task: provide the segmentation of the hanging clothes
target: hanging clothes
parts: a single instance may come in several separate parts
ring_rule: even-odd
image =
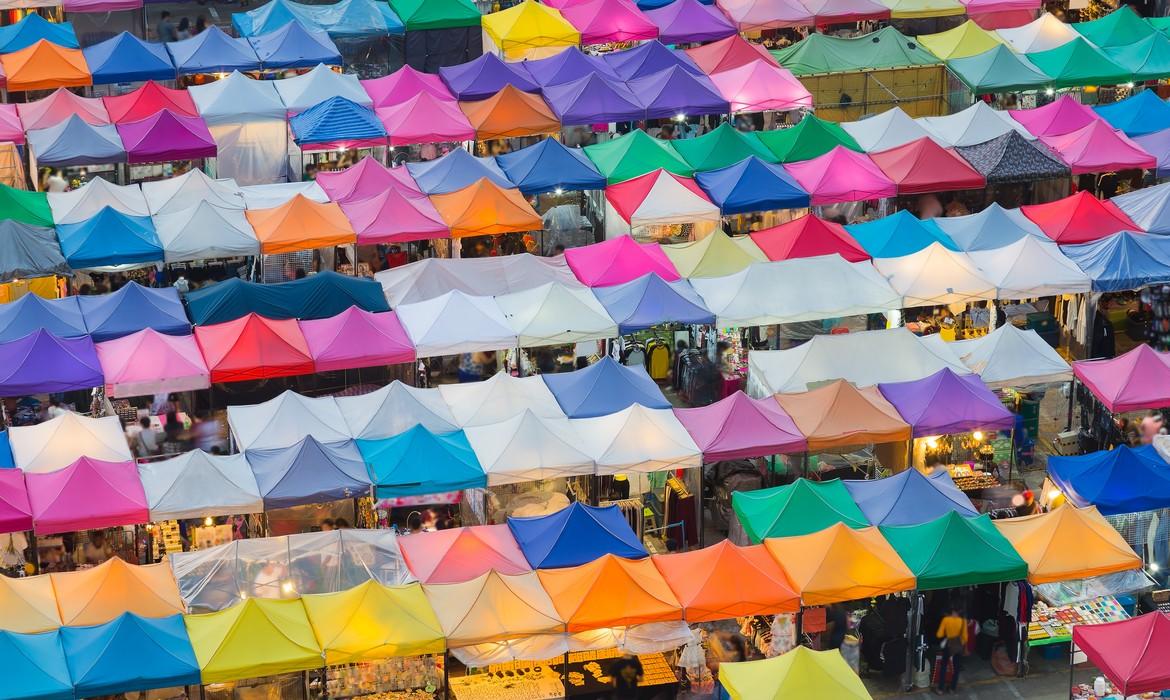
[[[655,337],[647,345],[647,370],[652,379],[656,381],[664,380],[669,376],[671,365],[671,351],[669,345],[661,339]]]

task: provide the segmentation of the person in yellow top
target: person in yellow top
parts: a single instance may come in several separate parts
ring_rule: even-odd
[[[967,621],[956,604],[941,621],[935,636],[941,640],[941,658],[937,672],[937,686],[934,693],[941,695],[946,692],[956,693],[963,656],[966,652],[968,637]]]

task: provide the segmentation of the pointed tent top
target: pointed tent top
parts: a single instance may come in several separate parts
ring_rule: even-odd
[[[1134,231],[1141,230],[1111,201],[1103,201],[1083,190],[1067,197],[1047,203],[1021,206],[1020,211],[1041,228],[1048,237],[1060,244],[1070,244],[1090,242],[1120,231],[1130,230]]]
[[[702,300],[686,280],[668,282],[652,272],[624,284],[595,289],[594,293],[611,317],[617,321],[619,333],[623,334],[652,327],[661,323],[675,322],[701,324],[714,323],[714,314],[706,308]]]
[[[1170,71],[1170,40],[1162,32],[1156,32],[1134,43],[1104,49],[1105,54],[1124,69],[1132,73],[1132,81],[1137,82],[1159,79]]]
[[[599,119],[610,121],[631,121],[643,118],[645,111],[638,99],[624,82],[605,76],[599,72],[593,72],[567,82],[551,84],[544,88],[544,99],[565,126],[594,123]]]
[[[625,283],[651,272],[657,274],[667,281],[679,280],[680,276],[673,264],[657,244],[639,243],[629,236],[621,236],[600,243],[566,250],[565,260],[580,281],[590,287],[602,287]]]
[[[627,83],[629,89],[640,101],[645,110],[645,119],[669,118],[689,114],[718,114],[730,112],[729,102],[724,99],[707,76],[691,72],[688,68],[676,65],[651,74],[632,78]]]
[[[655,565],[648,559],[631,560],[611,554],[607,554],[599,558],[571,568],[539,570],[537,574],[571,633],[611,627],[620,627],[645,623],[678,621],[682,619],[681,605]],[[616,599],[626,603],[619,609],[612,604]]]
[[[79,49],[79,44],[71,22],[51,22],[35,12],[26,15],[13,24],[0,28],[0,52],[5,54],[19,51],[39,41],[43,40],[64,48]]]
[[[651,408],[671,408],[658,386],[641,367],[629,367],[621,365],[611,358],[607,357],[583,369],[565,373],[541,375],[567,416],[571,418],[583,418],[609,414],[623,409],[635,403]]]
[[[330,318],[300,321],[300,325],[318,372],[332,371],[413,362],[415,358],[414,349],[394,311],[373,313],[354,306]]]
[[[938,65],[941,61],[909,37],[902,34],[894,27],[888,27],[853,38],[841,38],[825,34],[812,34],[789,47],[770,52],[780,64],[798,76],[881,69],[903,68],[913,66]]]
[[[95,84],[108,84],[149,80],[173,80],[176,76],[176,70],[163,43],[149,43],[129,32],[123,31],[110,38],[83,49],[83,55],[92,73]]]
[[[178,614],[157,620],[125,613],[104,624],[84,627],[70,626],[62,628],[61,637],[76,692],[90,696],[166,687],[183,686],[200,683],[199,667],[187,635],[182,616]]]
[[[286,390],[273,399],[257,404],[243,404],[228,407],[228,420],[232,434],[240,449],[254,449],[283,448],[296,443],[299,438],[307,436],[326,443],[340,442],[351,438],[350,433],[334,396],[308,397],[291,390]]]
[[[370,146],[377,147],[385,144],[387,135],[383,125],[372,109],[358,104],[344,97],[334,95],[289,118],[288,123],[296,143],[303,150],[330,150],[339,146],[354,147]]]
[[[853,137],[865,152],[883,151],[907,144],[921,138],[933,138],[923,125],[909,116],[901,107],[896,106],[879,114],[856,121],[841,123],[842,128]]]
[[[79,87],[92,85],[92,78],[83,53],[79,50],[66,48],[42,39],[31,45],[18,51],[0,55],[0,68],[6,79],[6,86],[9,91],[38,90],[48,90],[66,87]]]
[[[554,513],[532,517],[508,517],[508,525],[527,561],[533,568],[546,569],[572,567],[587,563],[607,554],[633,559],[646,558],[647,552],[615,504],[603,507],[591,506],[576,502]]]
[[[512,60],[524,58],[533,54],[539,55],[567,46],[575,46],[580,43],[580,32],[562,14],[558,8],[531,0],[525,0],[506,9],[486,14],[482,21],[484,33],[489,37],[496,48],[503,52],[504,56]]]
[[[1020,54],[1043,51],[1058,47],[1078,37],[1078,33],[1071,26],[1045,11],[1036,19],[1022,26],[995,30],[997,35]]]
[[[937,117],[923,117],[918,120],[922,125],[940,144],[948,147],[977,145],[1014,131],[1027,138],[1032,138],[1025,128],[1005,112],[993,109],[981,100],[977,100],[973,105],[959,112],[947,116]]]
[[[262,675],[275,675],[319,668],[323,662],[323,652],[316,640],[301,599],[278,600],[259,598],[248,598],[232,606],[217,612],[185,616],[185,624],[205,683],[223,682]]]
[[[79,302],[89,333],[96,342],[109,340],[148,328],[170,335],[189,335],[190,325],[176,289],[172,287],[156,288],[145,287],[132,280],[116,291],[105,295],[87,296]]]
[[[496,161],[507,177],[526,195],[541,194],[558,190],[569,191],[603,189],[606,184],[605,179],[580,148],[569,148],[555,138],[542,139],[536,144],[495,157]]]
[[[450,193],[433,195],[432,202],[444,221],[451,228],[451,237],[458,237],[532,231],[542,229],[542,220],[519,190],[498,184],[487,177],[483,177],[463,188]]]
[[[809,196],[781,165],[766,162],[755,156],[749,156],[738,162],[721,168],[697,172],[697,182],[724,215],[789,208],[801,208],[809,206]]]
[[[853,529],[840,522],[819,531],[800,536],[767,539],[764,546],[778,560],[801,597],[803,605],[823,605],[878,596],[913,589],[916,579],[876,527]],[[863,580],[859,580],[857,572],[867,573]]]
[[[453,289],[439,296],[398,306],[396,311],[420,357],[437,356],[511,347],[516,345],[516,335],[493,297],[468,294],[458,289]]]
[[[1024,56],[1001,44],[981,53],[962,58],[951,59],[946,62],[949,70],[975,93],[1028,91],[1042,88],[1050,84],[1051,79],[1037,68]]]
[[[200,115],[207,124],[238,123],[259,120],[285,120],[286,110],[273,81],[253,79],[238,71],[234,71],[226,77],[207,84],[189,86],[188,91]]]
[[[1127,136],[1134,137],[1170,128],[1170,106],[1152,90],[1144,90],[1119,102],[1106,105],[1098,105],[1094,107],[1096,113],[1114,128],[1123,131]]]
[[[748,32],[789,27],[813,25],[815,21],[809,9],[796,0],[722,0],[720,7],[736,25],[741,32]]]
[[[539,417],[564,418],[565,414],[541,378],[535,376],[516,378],[504,372],[500,372],[483,381],[440,386],[440,393],[460,427],[476,425],[488,425],[512,418],[529,410]]]
[[[21,578],[0,577],[0,599],[6,612],[0,628],[4,633],[31,634],[57,629],[62,624],[50,575]],[[11,470],[19,475],[19,470]]]
[[[875,387],[859,389],[847,381],[839,380],[805,392],[776,395],[776,399],[809,441],[809,451],[817,451],[831,448],[907,440],[913,432]]]
[[[532,570],[506,523],[480,526],[456,528],[423,533],[415,538],[403,538],[400,543],[404,558],[412,573],[421,581],[428,584],[457,583],[472,580],[491,571],[504,575],[516,575]]]
[[[1079,102],[1071,94],[1063,94],[1051,103],[1036,108],[1009,110],[1009,115],[1036,137],[1059,135],[1074,131],[1101,119],[1092,108]]]
[[[111,125],[93,125],[74,114],[61,122],[47,128],[29,131],[27,135],[29,148],[33,151],[38,162],[47,165],[88,165],[125,162],[126,152],[117,129]]]
[[[388,168],[368,154],[357,163],[341,171],[319,173],[317,181],[327,193],[331,201],[344,202],[367,199],[387,190],[395,190],[408,197],[420,197],[424,194],[405,167]]]
[[[1005,324],[983,338],[967,341],[961,341],[962,345],[954,348],[955,352],[972,371],[980,375],[985,384],[992,388],[1028,386],[1038,384],[1069,381],[1072,375],[1071,368],[1034,330],[1023,331],[1010,324]]]
[[[880,384],[879,389],[883,395],[913,427],[915,437],[968,432],[977,429],[1009,429],[1015,424],[1012,415],[981,381],[976,375],[957,375],[949,369],[945,368],[920,380]]]
[[[750,234],[751,238],[771,261],[814,257],[825,255],[838,255],[850,262],[870,261],[871,257],[852,237],[841,224],[823,219],[810,213],[782,224]]]
[[[584,152],[611,184],[628,180],[660,168],[684,177],[690,177],[694,171],[683,159],[670,142],[654,139],[641,130],[637,130],[606,142],[585,147]]]
[[[722,663],[720,669],[727,668],[724,683],[732,698],[739,700],[761,693],[761,697],[777,698],[807,693],[809,697],[834,697],[840,700],[870,700],[871,696],[857,675],[836,650],[813,651],[803,646],[798,647],[780,656],[759,661]]]
[[[362,80],[361,85],[373,102],[373,107],[390,107],[406,101],[423,91],[441,100],[452,101],[456,99],[437,74],[423,73],[408,65],[404,65],[393,73],[379,78]]]
[[[215,455],[196,449],[164,460],[144,463],[138,466],[152,519],[171,519],[198,518],[208,515],[230,515],[262,512],[263,505],[255,478],[243,454]],[[201,501],[200,496],[208,496],[207,501]]]
[[[870,154],[871,159],[897,186],[899,195],[928,193],[949,190],[980,189],[986,186],[986,179],[951,148],[945,148],[932,139],[923,137],[894,148]]]
[[[863,150],[854,138],[837,123],[823,120],[812,114],[807,114],[792,128],[753,132],[753,136],[771,151],[779,162],[784,163],[807,160],[823,155],[838,146],[859,152]]]
[[[799,607],[799,597],[793,590],[782,569],[762,545],[738,546],[726,539],[714,545],[686,552],[654,556],[652,560],[681,603],[688,623],[723,620],[732,617],[773,614],[796,611]]]
[[[322,63],[317,65],[308,72],[273,82],[288,111],[292,113],[305,111],[317,104],[334,97],[340,97],[363,107],[371,107],[372,100],[362,87],[356,75],[336,72],[332,67]]]
[[[968,19],[958,26],[948,30],[928,35],[918,35],[917,42],[939,58],[945,60],[971,57],[1002,45],[1003,41],[995,34],[984,29],[972,20]]]
[[[937,470],[928,477],[912,467],[896,475],[876,480],[849,480],[844,482],[845,488],[870,523],[881,526],[919,525],[951,513],[964,517],[974,517],[979,514],[968,497],[957,488],[946,470]],[[979,377],[971,376],[977,383]]]
[[[905,256],[922,250],[934,243],[940,243],[949,250],[956,251],[960,249],[943,231],[933,219],[919,219],[905,209],[883,218],[864,223],[847,225],[846,230],[867,252],[876,258],[892,258]]]
[[[812,107],[812,94],[787,70],[774,66],[772,62],[759,59],[748,64],[712,75],[710,79],[722,96],[728,101],[730,112],[779,110],[786,111]]]
[[[1075,131],[1057,136],[1041,136],[1041,141],[1059,155],[1070,167],[1074,175],[1089,173],[1117,171],[1135,168],[1154,169],[1157,164],[1157,159],[1120,132],[1115,130],[1103,121],[1094,121]]]
[[[755,399],[749,397],[740,390],[733,394],[705,407],[674,410],[677,416],[709,461],[716,461],[757,457],[807,450],[807,443],[792,420],[771,397]]]
[[[213,24],[205,31],[191,38],[167,43],[167,49],[180,75],[193,74],[238,71],[252,71],[261,69],[260,60],[246,38],[232,38],[217,26]]]
[[[112,123],[102,98],[94,97],[83,97],[65,88],[59,88],[46,97],[30,102],[16,105],[21,122],[26,131],[46,128],[57,124],[73,116],[79,117],[90,124],[99,125]]]
[[[395,498],[461,491],[466,489],[487,487],[487,478],[463,431],[440,434],[434,434],[419,424],[398,435],[374,441],[358,440],[358,447],[374,487],[376,498]]]
[[[248,449],[245,453],[254,473],[266,510],[363,496],[369,493],[371,482],[361,454],[352,440],[324,444],[309,435],[294,444],[280,448]]]
[[[154,115],[161,111],[166,110],[176,115],[192,117],[198,116],[195,105],[189,93],[185,90],[171,89],[151,80],[131,92],[115,96],[103,97],[103,102],[111,121],[117,123],[137,121]]]
[[[389,5],[394,12],[404,23],[407,31],[411,31],[465,27],[479,27],[481,23],[481,13],[470,0],[390,0]]]
[[[994,526],[988,515],[968,516],[957,511],[951,511],[929,521],[901,526],[884,526],[880,528],[883,535],[915,575],[918,589],[929,590],[1021,580],[1027,576],[1027,565]],[[918,473],[913,468],[906,473]]]
[[[1068,166],[1040,140],[1032,141],[1013,130],[1005,134],[980,144],[956,147],[956,151],[991,183],[1013,183],[1067,177],[1070,173]]]
[[[631,0],[577,0],[562,7],[564,18],[580,31],[579,44],[584,45],[602,44],[614,42],[641,41],[657,39],[659,33],[658,28]]]
[[[1097,19],[1089,21],[1070,23],[1071,28],[1100,48],[1110,48],[1134,43],[1154,34],[1156,30],[1145,20],[1138,15],[1131,6],[1123,5],[1108,14]]]
[[[1053,87],[1079,87],[1090,84],[1116,85],[1132,80],[1132,73],[1124,67],[1116,63],[1101,50],[1083,38],[1078,37],[1051,50],[1027,53],[1026,57],[1043,72],[1051,78]]]
[[[428,195],[448,194],[469,186],[482,178],[486,178],[496,185],[506,188],[514,186],[492,157],[476,157],[463,148],[457,148],[438,158],[430,161],[410,163],[405,166],[421,191]]]
[[[981,251],[997,249],[1014,243],[1028,236],[1034,237],[1042,241],[1048,241],[1042,230],[1018,209],[1006,209],[994,202],[978,213],[954,217],[942,217],[935,220],[940,229],[952,239],[962,251]]]
[[[526,60],[520,64],[536,84],[546,88],[552,86],[572,82],[596,74],[600,77],[617,81],[618,77],[603,58],[585,53],[575,46],[571,46],[550,57]]]
[[[1086,578],[1141,568],[1141,560],[1125,540],[1094,507],[1080,509],[1070,505],[1065,505],[1053,511],[1034,515],[994,521],[994,525],[1028,564],[1028,579],[1033,585]]]
[[[390,384],[368,394],[338,398],[337,402],[351,434],[359,439],[371,440],[389,437],[402,433],[416,425],[420,425],[435,433],[453,432],[459,429],[456,420],[442,399],[437,389],[423,389],[410,386],[396,380]]]
[[[718,10],[697,0],[675,0],[668,4],[652,9],[645,9],[645,16],[658,27],[659,40],[667,44],[712,42],[737,34],[736,27]]]
[[[389,586],[372,579],[350,588],[331,593],[305,595],[302,599],[313,633],[321,642],[325,663],[329,665],[381,660],[392,657],[441,653],[445,647],[442,630],[419,583]]]
[[[685,54],[706,74],[711,75],[740,67],[758,60],[778,66],[771,54],[761,45],[749,42],[737,33],[726,38],[704,45],[686,49]]]
[[[864,514],[856,505],[842,481],[838,479],[821,482],[800,478],[791,484],[749,492],[733,492],[732,505],[741,526],[754,545],[770,538],[803,535],[818,531],[837,523],[843,523],[852,528],[863,528],[870,525]]]
[[[388,134],[390,146],[398,146],[438,142],[454,142],[474,139],[476,133],[454,101],[438,97],[429,92],[421,92],[405,101],[391,106],[377,108],[376,113]]]
[[[758,140],[732,126],[730,122],[725,121],[713,130],[697,138],[681,140],[674,145],[678,152],[695,171],[712,170],[734,164],[748,157],[755,156],[767,162],[777,162],[776,156]]]
[[[440,67],[439,75],[450,90],[459,100],[477,100],[489,97],[509,84],[525,92],[540,93],[540,86],[533,82],[528,75],[520,66],[506,62],[494,54],[487,52],[474,60],[453,66]]]
[[[71,267],[75,269],[97,269],[124,265],[143,266],[152,264],[163,259],[163,251],[151,220],[148,216],[130,216],[107,206],[90,218],[76,224],[58,224],[57,231],[62,251]]]
[[[311,68],[321,64],[341,65],[342,61],[339,51],[327,32],[307,29],[299,20],[294,20],[273,31],[249,37],[249,42],[265,69]]]
[[[36,533],[40,535],[143,524],[149,519],[145,496],[133,462],[109,462],[83,457],[64,468],[48,473],[25,473]],[[58,599],[62,610],[64,624],[85,624],[101,622],[106,620],[78,617],[83,610],[73,610],[72,605],[89,607],[105,604],[92,596],[73,595],[68,602]],[[137,600],[134,604],[142,604],[163,594],[161,590]],[[126,595],[127,588],[115,586],[117,596]],[[173,612],[182,612],[181,604],[173,608]],[[55,582],[54,589],[62,592],[62,587]]]
[[[241,381],[313,373],[314,367],[307,345],[296,321],[267,319],[254,313],[248,314],[224,323],[196,327],[194,334],[211,373],[210,378],[214,382]]]
[[[670,49],[658,40],[650,40],[631,48],[606,54],[601,58],[620,79],[627,81],[648,76],[675,67],[680,68],[695,75],[705,75],[686,53]]]
[[[809,160],[786,164],[785,168],[811,196],[811,204],[820,205],[889,197],[897,195],[897,187],[866,154],[853,151],[843,146],[834,146],[830,151]]]
[[[706,195],[694,180],[688,177],[681,177],[661,168],[626,181],[607,187],[605,193],[607,203],[628,223],[633,223],[640,208],[647,204],[659,204],[658,200],[668,195],[677,200],[677,204],[671,203],[680,211],[688,211],[693,207],[693,203],[685,200],[697,198],[710,205]]]
[[[1170,183],[1164,183],[1151,187],[1147,187],[1116,196],[1109,200],[1143,231],[1153,234],[1170,234]]]
[[[336,202],[317,203],[299,193],[282,205],[265,209],[248,209],[246,215],[261,244],[261,252],[271,254],[353,243],[357,236]]]
[[[1170,618],[1159,610],[1123,621],[1091,625],[1080,625],[1073,628],[1073,639],[1078,648],[1085,651],[1090,661],[1106,675],[1125,694],[1135,694],[1158,691],[1169,683],[1165,666],[1162,662],[1170,635]]]
[[[1118,357],[1108,359],[1075,361],[1072,366],[1075,375],[1111,412],[1120,413],[1158,407],[1170,402],[1166,383],[1170,378],[1170,364],[1165,353],[1159,353],[1146,344],[1142,344]]]
[[[217,146],[206,125],[200,118],[179,115],[165,109],[140,120],[120,123],[116,127],[125,145],[130,162],[148,162],[215,157],[217,153]]]
[[[1170,467],[1151,444],[1133,448],[1123,444],[1114,449],[1077,456],[1052,456],[1049,474],[1054,483],[1071,502],[1080,507],[1096,506],[1103,515],[1115,515],[1162,509],[1170,500]],[[1137,483],[1143,487],[1138,491],[1131,488]]]
[[[524,92],[509,84],[493,95],[483,100],[468,102],[460,102],[460,107],[465,114],[480,140],[486,140],[547,134],[560,131],[560,123],[549,107],[540,96]]]

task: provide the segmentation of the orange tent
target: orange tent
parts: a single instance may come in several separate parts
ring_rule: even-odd
[[[170,566],[164,563],[141,566],[129,564],[116,557],[96,567],[71,572],[50,574],[63,624],[73,626],[95,625],[109,622],[127,611],[142,617],[155,618],[165,617],[186,612]]]
[[[561,128],[560,122],[540,96],[522,91],[509,84],[487,99],[460,102],[459,106],[476,132],[478,139],[484,140],[554,133]]]
[[[793,420],[802,434],[807,438],[810,453],[835,448],[908,440],[911,436],[911,428],[900,416],[894,407],[881,395],[875,386],[860,390],[843,379],[806,392],[775,395],[776,401]]]
[[[914,589],[917,579],[875,526],[856,530],[839,523],[817,532],[800,536],[766,539],[764,545],[781,566],[800,594],[803,604],[811,606],[856,600]]]
[[[431,200],[444,221],[450,228],[452,237],[476,236],[539,230],[543,228],[542,220],[518,189],[504,189],[487,178],[482,178],[465,188],[441,195],[432,195]]]
[[[62,625],[51,580],[47,575],[24,578],[12,578],[0,575],[0,610],[5,611],[0,617],[0,631],[20,633],[30,633],[41,632],[57,628]]]
[[[724,540],[716,545],[683,553],[654,556],[652,560],[682,604],[686,621],[691,624],[752,615],[764,615],[798,611],[800,605],[799,596],[794,591],[785,574],[763,545],[740,546]]]
[[[298,194],[281,206],[265,209],[247,210],[246,216],[260,242],[261,253],[276,254],[356,243],[356,233],[338,204],[334,202],[318,203]]]
[[[45,90],[67,87],[88,86],[92,84],[92,76],[81,50],[65,48],[42,39],[26,48],[0,56],[0,64],[7,79],[7,89],[11,91],[32,90]]]
[[[1085,578],[1140,568],[1142,561],[1119,533],[1101,516],[1096,507],[1078,508],[1071,505],[1065,505],[1054,511],[1029,516],[994,521],[995,525],[1028,564],[1028,579],[1034,584],[1046,583]]]
[[[569,633],[646,623],[678,621],[682,619],[681,605],[660,572],[649,559],[630,560],[608,554],[584,565],[567,568],[538,570],[539,578],[561,616],[567,621],[567,628]]]

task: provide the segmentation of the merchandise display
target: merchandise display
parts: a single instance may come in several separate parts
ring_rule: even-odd
[[[361,698],[365,700],[431,700],[442,693],[442,682],[444,674],[442,666],[442,656],[429,655],[425,656],[391,658],[376,662],[362,663],[328,667],[309,682],[310,700],[322,699],[339,700],[350,698]]]
[[[1051,606],[1040,600],[1034,604],[1032,618],[1028,628],[1028,641],[1031,646],[1038,646],[1072,641],[1072,627],[1083,624],[1098,624],[1129,619],[1129,615],[1114,596],[1106,596],[1092,600],[1067,606]]]

